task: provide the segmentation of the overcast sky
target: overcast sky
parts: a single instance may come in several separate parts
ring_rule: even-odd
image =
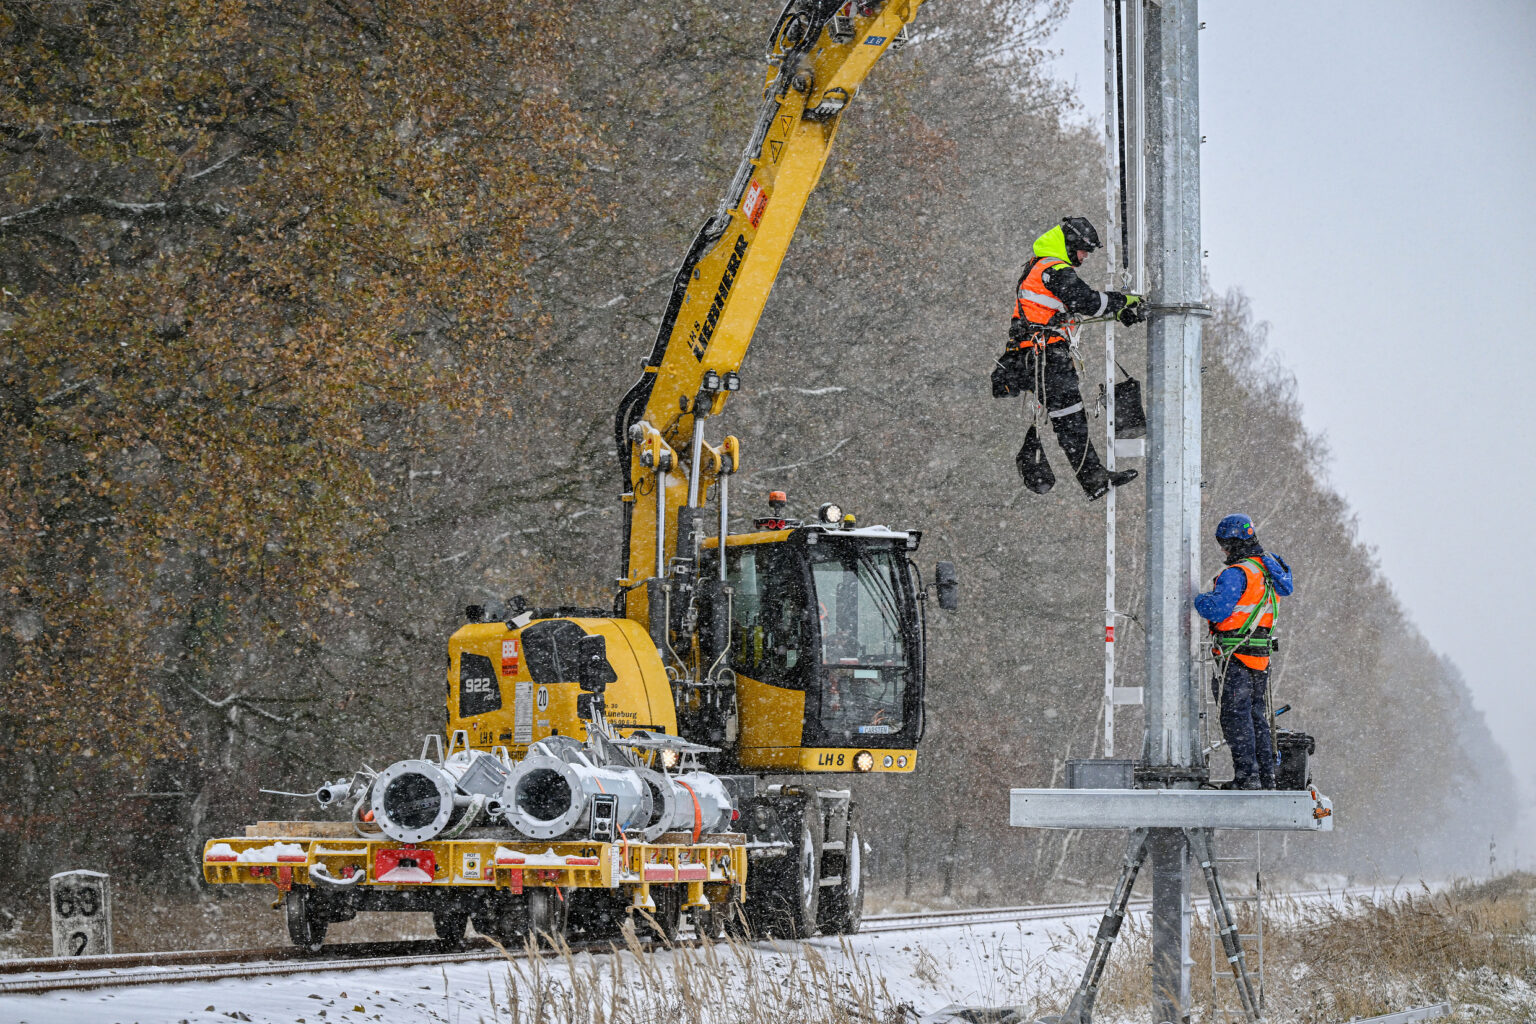
[[[1527,791],[1536,787],[1535,575],[1528,565],[1536,506],[1536,406],[1536,208],[1530,188],[1536,177],[1536,4],[1526,0],[1349,0],[1261,3],[1250,0],[1207,0],[1200,5],[1203,237],[1209,277],[1217,290],[1240,286],[1252,299],[1256,316],[1272,325],[1270,344],[1298,380],[1306,424],[1332,446],[1331,480],[1358,513],[1362,539],[1377,548],[1384,572],[1430,643],[1456,661]],[[1103,109],[1102,1],[1074,0],[1068,22],[1055,38],[1059,76],[1075,84],[1089,114],[1097,122]],[[1299,599],[1304,595],[1306,566],[1297,566]]]

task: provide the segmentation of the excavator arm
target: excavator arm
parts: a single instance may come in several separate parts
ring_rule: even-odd
[[[688,526],[717,475],[735,469],[735,438],[718,449],[702,442],[702,418],[720,413],[730,392],[809,196],[819,180],[843,113],[878,58],[900,42],[923,0],[891,0],[845,3],[840,0],[789,0],[777,20],[770,39],[764,98],[738,169],[715,212],[699,231],[676,275],[655,344],[639,380],[628,390],[615,415],[615,438],[624,483],[625,561],[620,600],[630,617],[646,622],[646,605],[624,601],[622,595],[667,575],[669,559],[679,554],[676,524]]]

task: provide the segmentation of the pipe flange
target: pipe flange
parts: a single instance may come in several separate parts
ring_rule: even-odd
[[[581,780],[573,767],[561,759],[545,755],[530,755],[517,764],[508,780],[501,800],[504,819],[522,835],[539,840],[553,839],[568,834],[576,825],[586,808],[586,797]]]
[[[396,762],[378,774],[372,791],[371,800],[376,822],[387,836],[395,840],[413,844],[435,837],[450,823],[455,809],[455,783],[439,766],[429,761],[415,759]],[[436,809],[430,820],[426,816],[435,798]]]
[[[672,779],[664,774],[648,768],[636,768],[635,771],[645,783],[652,799],[646,825],[640,831],[645,842],[653,842],[666,832],[672,830],[677,810],[677,788]]]

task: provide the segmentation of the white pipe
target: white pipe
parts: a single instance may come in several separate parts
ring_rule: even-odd
[[[718,536],[718,578],[722,584],[727,580],[726,558],[729,516],[729,471],[723,463],[718,481],[719,521]]]
[[[1108,215],[1105,233],[1105,251],[1111,287],[1118,281],[1119,189],[1119,126],[1118,107],[1120,99],[1116,22],[1119,0],[1104,0],[1106,185]],[[1115,654],[1113,636],[1116,581],[1116,488],[1111,485],[1105,498],[1105,559],[1106,571],[1104,623],[1105,631],[1102,753],[1105,758],[1114,758],[1114,715],[1113,689]],[[1114,444],[1115,432],[1114,384],[1115,351],[1113,322],[1105,323],[1105,449],[1103,461],[1107,472],[1113,474],[1116,468]]]
[[[687,503],[689,507],[698,507],[700,503],[701,462],[703,439],[703,416],[699,414],[696,407],[694,416],[691,443],[691,457],[689,473],[689,483]]]
[[[664,576],[665,564],[666,502],[667,473],[659,467],[656,474],[656,523],[655,568],[653,576],[658,579]]]

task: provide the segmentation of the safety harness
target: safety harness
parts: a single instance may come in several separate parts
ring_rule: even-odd
[[[1236,629],[1215,633],[1214,642],[1222,659],[1221,668],[1225,670],[1225,660],[1237,653],[1257,657],[1269,657],[1276,645],[1273,624],[1258,635],[1259,625],[1267,611],[1273,616],[1278,612],[1278,597],[1271,583],[1268,572],[1260,559],[1251,556],[1240,561],[1253,563],[1258,571],[1263,582],[1263,591],[1259,600],[1253,607],[1243,624]]]
[[[1254,562],[1263,580],[1263,592],[1242,625],[1235,630],[1219,632],[1213,636],[1214,658],[1214,694],[1218,708],[1223,700],[1226,671],[1233,656],[1239,653],[1254,656],[1272,657],[1277,645],[1274,620],[1263,636],[1253,636],[1267,609],[1272,615],[1278,612],[1278,598],[1262,560],[1251,556],[1241,560]],[[1276,763],[1278,758],[1278,739],[1275,734],[1274,686],[1265,686],[1265,714],[1269,727],[1271,764]]]

